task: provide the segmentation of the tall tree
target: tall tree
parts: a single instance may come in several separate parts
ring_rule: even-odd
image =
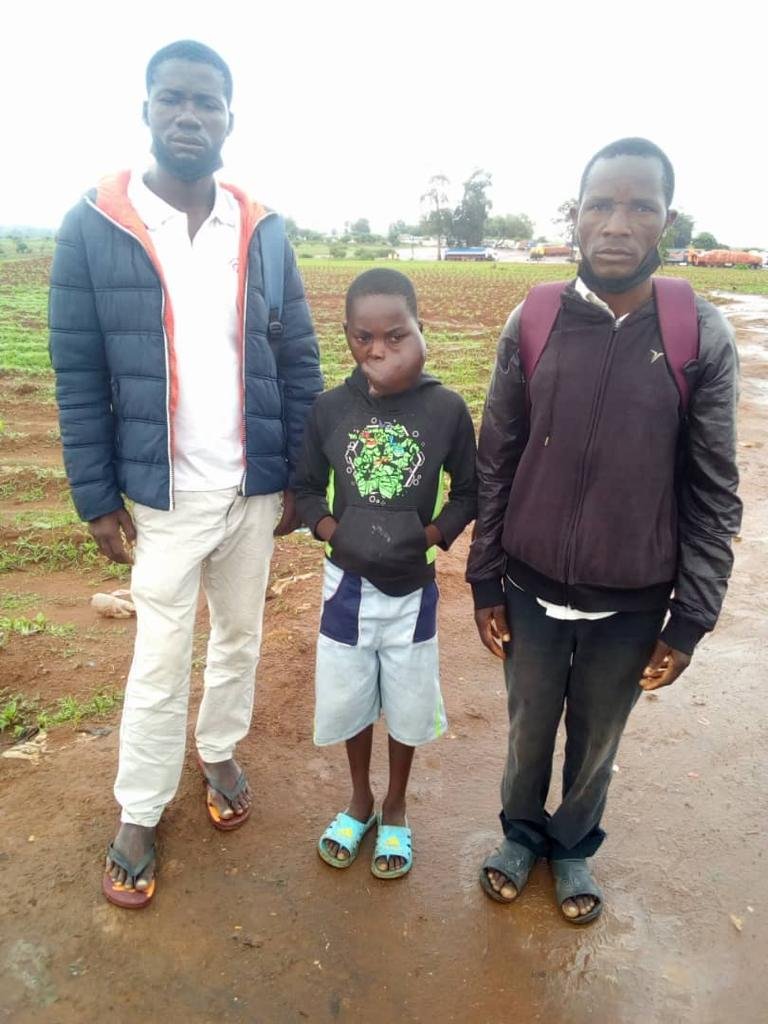
[[[464,193],[461,201],[454,211],[452,228],[457,240],[466,246],[481,245],[483,240],[488,213],[492,204],[486,193],[492,182],[491,176],[484,170],[477,168],[464,183]]]
[[[529,240],[533,235],[534,225],[530,218],[525,214],[509,214],[489,217],[486,224],[486,232],[489,237],[503,239]]]
[[[407,226],[404,221],[401,219],[391,224],[390,223],[387,235],[388,240],[391,245],[395,246],[399,243],[401,235],[408,233]]]
[[[421,196],[421,202],[429,203],[430,211],[427,217],[425,226],[434,231],[437,238],[437,258],[439,262],[442,257],[442,239],[447,228],[448,200],[446,189],[450,181],[444,174],[436,174],[429,179],[428,188]]]
[[[368,218],[361,218],[351,223],[350,228],[351,235],[357,240],[367,240],[371,234],[370,224]]]
[[[565,243],[569,245],[574,245],[575,239],[575,226],[572,219],[572,210],[578,207],[578,198],[573,197],[562,202],[557,208],[557,215],[552,222]]]
[[[667,228],[662,237],[660,244],[660,248],[664,251],[671,249],[685,248],[690,245],[695,221],[693,217],[681,211],[678,214],[674,223]]]
[[[716,249],[721,247],[721,242],[720,244],[714,235],[708,232],[702,232],[692,238],[691,243],[695,249],[711,250]]]

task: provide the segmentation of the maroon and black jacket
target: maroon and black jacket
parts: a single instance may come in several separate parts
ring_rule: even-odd
[[[581,298],[570,285],[563,293],[560,313],[528,387],[523,377],[518,348],[520,308],[514,311],[502,332],[480,432],[478,457],[479,509],[467,570],[477,609],[503,603],[504,574],[541,599],[590,611],[652,610],[669,604],[670,617],[662,636],[671,647],[688,653],[718,619],[732,565],[731,538],[738,532],[741,515],[735,454],[738,361],[730,327],[715,307],[696,297],[700,342],[699,361],[686,372],[691,391],[687,412],[682,415],[679,393],[666,362],[653,298],[616,326],[611,313]]]

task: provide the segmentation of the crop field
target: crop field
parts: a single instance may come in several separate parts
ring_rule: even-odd
[[[410,275],[416,287],[429,350],[429,368],[447,384],[461,391],[475,416],[480,412],[498,335],[509,313],[534,283],[571,276],[575,268],[566,264],[447,264],[404,261],[390,264]],[[49,255],[0,261],[0,370],[36,379],[41,394],[52,400],[51,375],[47,351],[46,314]],[[372,264],[343,260],[308,259],[299,261],[320,340],[323,368],[328,386],[338,383],[348,372],[350,360],[340,327],[343,317],[343,301],[346,287],[355,275]],[[741,269],[667,268],[664,273],[688,278],[696,289],[706,295],[717,291],[768,294],[768,273]]]
[[[104,562],[72,508],[62,466],[52,375],[47,352],[47,287],[51,254],[0,259],[0,666],[0,744],[35,721],[49,724],[80,719],[70,701],[97,714],[109,707],[122,680],[127,628],[113,621],[95,621],[82,594],[118,587],[127,570]],[[405,261],[394,264],[412,277],[418,293],[428,350],[428,369],[464,396],[477,422],[481,411],[499,333],[508,315],[533,283],[571,276],[575,268],[562,264],[444,264]],[[341,329],[345,289],[354,276],[370,264],[309,258],[300,262],[316,326],[327,387],[341,382],[352,364]],[[670,272],[687,278],[702,292],[768,293],[768,273],[745,270],[685,269]],[[315,557],[306,541],[296,537],[283,545],[277,566],[302,566],[302,559]],[[30,666],[35,665],[33,689],[29,686]],[[88,665],[103,666],[106,661],[112,668],[89,670]],[[205,639],[200,635],[198,659]]]

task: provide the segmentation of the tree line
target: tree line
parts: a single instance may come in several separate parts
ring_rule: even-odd
[[[448,192],[450,181],[444,174],[435,174],[429,180],[420,200],[424,212],[418,223],[411,225],[400,219],[390,225],[386,236],[371,233],[370,221],[366,217],[345,223],[343,231],[332,231],[330,236],[319,232],[301,228],[290,218],[285,219],[289,238],[306,242],[328,242],[340,250],[351,244],[357,247],[356,251],[362,255],[366,247],[397,246],[406,238],[436,238],[439,260],[445,246],[481,246],[487,241],[543,242],[547,240],[545,235],[534,239],[534,223],[526,213],[491,214],[492,202],[488,194],[492,181],[491,173],[477,168],[463,183],[461,199],[454,207],[450,204]],[[705,230],[694,235],[695,220],[691,215],[680,211],[676,220],[665,232],[660,246],[662,252],[690,247],[706,250],[730,247]],[[571,209],[579,204],[577,198],[569,198],[559,205],[551,223],[566,243],[574,244]]]

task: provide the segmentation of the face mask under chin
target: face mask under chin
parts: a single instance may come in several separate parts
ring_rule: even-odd
[[[222,167],[222,159],[219,151],[209,151],[192,160],[188,159],[180,159],[174,156],[160,140],[154,139],[151,151],[160,166],[171,175],[186,183],[192,183],[208,176]]]
[[[600,276],[595,272],[586,256],[582,256],[581,260],[578,266],[578,275],[590,290],[600,293],[620,294],[631,290],[648,279],[658,268],[661,264],[657,246],[653,246],[646,255],[632,275],[618,278],[608,278]]]

